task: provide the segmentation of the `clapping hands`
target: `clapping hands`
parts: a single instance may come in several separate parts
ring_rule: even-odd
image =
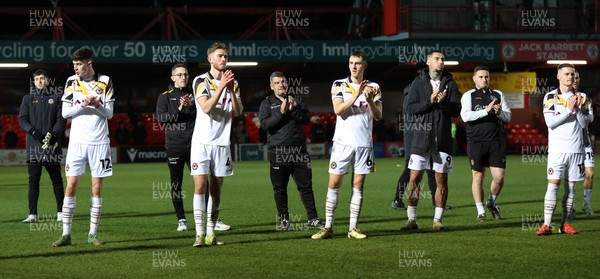
[[[441,103],[444,101],[447,94],[447,88],[444,89],[441,93],[439,89],[434,89],[432,94],[431,97],[431,103]]]
[[[193,97],[192,94],[186,94],[188,95],[181,96],[180,99],[180,103],[179,110],[183,110],[183,109],[191,107],[193,101]]]
[[[582,99],[580,94],[575,94],[568,99],[567,104],[567,108],[571,111],[575,111],[575,108],[581,107]]]
[[[376,90],[374,87],[366,85],[369,83],[369,80],[363,80],[360,85],[358,95],[364,94],[364,95],[366,99],[369,103],[373,101],[374,96],[376,92]]]

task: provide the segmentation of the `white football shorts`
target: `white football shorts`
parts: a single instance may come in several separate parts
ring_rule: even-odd
[[[547,176],[547,180],[560,180],[565,177],[569,181],[582,181],[584,178],[584,153],[548,153]]]
[[[65,176],[80,176],[85,175],[86,163],[90,164],[90,168],[92,177],[100,178],[105,177],[112,176],[112,162],[110,148],[110,144],[95,144],[93,145],[89,144],[69,143],[65,163]]]
[[[374,171],[375,166],[373,148],[371,147],[365,147],[347,146],[334,142],[332,148],[329,166],[329,174],[343,175],[348,173],[350,164],[352,163],[353,173],[358,174],[368,174]]]
[[[594,155],[593,150],[591,146],[587,147],[585,147],[585,155],[584,164],[585,168],[594,168],[595,161],[594,160]]]
[[[434,171],[438,173],[452,173],[452,157],[450,154],[443,152],[433,152],[428,154],[411,154],[409,161],[408,168],[412,170],[423,170],[432,169],[432,165]]]
[[[201,144],[192,143],[190,156],[191,170],[191,175],[207,175],[211,174],[216,177],[224,177],[233,175],[233,170],[232,159],[230,150],[230,146],[225,146]]]

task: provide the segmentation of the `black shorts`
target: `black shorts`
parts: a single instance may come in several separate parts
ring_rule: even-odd
[[[468,143],[468,156],[470,161],[471,169],[476,170],[481,170],[486,167],[506,168],[506,158],[505,147],[504,143],[500,142],[484,142],[480,143]]]

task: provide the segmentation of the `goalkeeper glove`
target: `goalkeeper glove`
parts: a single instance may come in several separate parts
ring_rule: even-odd
[[[54,150],[58,145],[57,137],[48,132],[43,140],[43,142],[42,149],[46,150],[50,149],[50,151],[54,151]]]

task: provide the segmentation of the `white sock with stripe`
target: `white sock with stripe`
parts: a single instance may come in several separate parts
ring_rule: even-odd
[[[208,200],[207,209],[207,235],[214,234],[214,230],[218,217],[219,213],[220,201],[220,197],[218,198],[211,195],[210,195]]]
[[[194,194],[193,200],[193,204],[194,218],[196,230],[196,236],[203,234],[204,234],[204,220],[206,212],[206,205],[205,194]]]
[[[411,220],[416,221],[417,219],[417,206],[409,206],[411,205],[407,206],[407,214],[408,220]]]
[[[563,210],[562,215],[561,224],[568,224],[570,219],[571,211],[573,207],[575,195],[575,182],[568,181],[568,185],[565,185],[564,196],[563,195],[562,208]]]
[[[559,185],[558,184],[554,184],[548,183],[547,190],[544,201],[544,225],[548,225],[549,226],[551,225],[552,217],[556,204],[557,194]]]
[[[65,196],[63,200],[63,207],[62,211],[63,223],[63,231],[62,235],[70,235],[72,222],[76,206],[76,197],[69,197]]]
[[[97,234],[97,229],[102,210],[102,198],[100,197],[93,197],[91,198],[90,211],[90,229],[89,234]]]
[[[584,203],[589,205],[592,193],[592,189],[585,189],[583,190],[584,194]]]
[[[353,187],[353,191],[350,204],[349,230],[350,231],[355,228],[357,227],[357,225],[360,214],[362,203],[362,191],[358,189]]]
[[[334,219],[334,217],[338,202],[338,193],[339,189],[334,189],[328,188],[328,190],[326,200],[326,204],[325,213],[326,217],[325,228],[332,228]]]

